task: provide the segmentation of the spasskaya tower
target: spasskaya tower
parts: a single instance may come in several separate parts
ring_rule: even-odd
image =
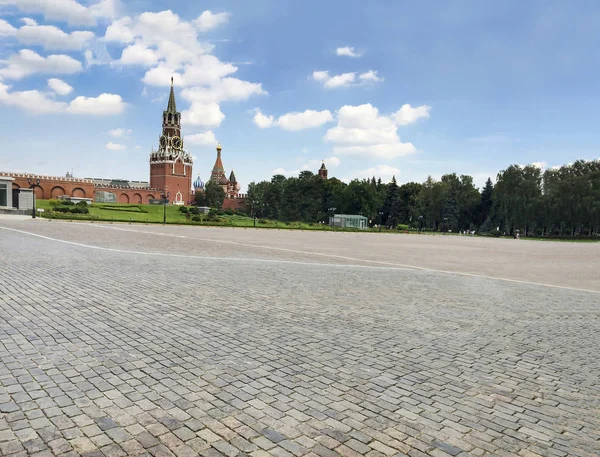
[[[181,132],[181,113],[177,111],[173,83],[173,78],[171,78],[171,87],[167,109],[163,111],[162,128],[162,133],[160,137],[158,150],[152,149],[150,156],[150,187],[161,189],[165,195],[169,194],[169,201],[174,204],[184,205],[191,201],[192,176],[192,156],[185,151],[183,139]]]

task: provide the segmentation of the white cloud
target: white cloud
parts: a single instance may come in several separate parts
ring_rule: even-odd
[[[115,151],[121,150],[125,150],[126,149],[126,145],[110,142],[109,142],[105,145],[106,149],[107,149]]]
[[[379,82],[383,81],[383,78],[382,78],[377,75],[378,71],[370,70],[366,72],[359,75],[359,79],[364,82],[367,83],[372,83]]]
[[[95,37],[94,33],[87,31],[75,31],[71,33],[66,33],[57,27],[50,25],[25,25],[15,31],[15,37],[22,43],[29,45],[40,45],[49,50],[80,50]]]
[[[55,101],[52,97],[52,93],[45,93],[35,90],[15,92],[9,92],[10,86],[0,83],[0,103],[10,106],[14,106],[26,111],[38,114],[67,112],[73,114],[106,115],[112,115],[121,113],[126,105],[119,95],[109,94],[102,94],[97,97],[84,97],[80,96],[76,98],[69,103]],[[49,85],[57,85],[49,81]]]
[[[303,112],[294,112],[285,114],[279,117],[277,121],[277,125],[284,130],[294,131],[317,127],[329,122],[333,121],[333,116],[329,110],[318,111],[312,110],[307,110]]]
[[[195,125],[207,127],[218,127],[225,117],[217,103],[202,104],[200,103],[192,103],[189,109],[182,111],[182,123],[190,125]]]
[[[121,59],[114,64],[131,65],[140,65],[147,68],[142,80],[146,86],[169,87],[172,77],[175,86],[184,88],[180,96],[190,104],[189,108],[182,111],[182,121],[187,124],[214,127],[219,126],[225,116],[221,110],[219,103],[229,101],[246,101],[250,96],[267,94],[260,84],[231,77],[239,68],[231,63],[222,61],[209,53],[215,48],[213,44],[198,40],[199,31],[208,30],[228,21],[229,13],[214,14],[207,10],[193,22],[183,20],[176,14],[169,10],[160,12],[145,12],[136,17],[123,17],[113,21],[106,29],[104,40],[108,42],[116,42],[127,46],[123,49]]]
[[[401,171],[399,168],[388,165],[378,165],[378,166],[360,170],[355,171],[351,173],[349,177],[341,179],[343,181],[348,182],[354,179],[369,179],[374,176],[376,179],[381,178],[383,182],[390,182],[394,176],[398,176]]]
[[[168,68],[177,69],[185,63],[192,63],[195,58],[212,50],[213,44],[198,42],[196,28],[189,22],[181,20],[178,15],[169,10],[156,13],[145,12],[133,19],[129,17],[124,17],[115,21],[106,29],[105,40],[119,42],[127,44],[136,41],[155,50],[159,59],[163,60]]]
[[[339,56],[345,56],[352,57],[356,58],[361,56],[361,54],[356,52],[353,47],[345,46],[347,47],[338,47],[336,50],[336,54]]]
[[[205,132],[185,136],[185,143],[190,144],[204,146],[214,146],[218,143],[213,132],[209,130]]]
[[[357,106],[346,105],[339,109],[337,113],[338,124],[327,131],[324,139],[334,144],[333,150],[335,154],[385,158],[389,159],[414,153],[416,149],[412,143],[402,143],[397,133],[397,126],[395,116],[380,116],[377,108],[368,103]]]
[[[333,121],[333,116],[329,110],[318,111],[312,110],[307,110],[303,112],[293,112],[282,115],[275,121],[273,116],[267,116],[261,113],[260,110],[256,110],[256,113],[253,119],[254,123],[260,128],[267,128],[276,125],[284,130],[291,131],[295,131],[318,127],[328,122]]]
[[[55,78],[52,78],[47,81],[49,87],[56,93],[63,96],[70,94],[74,88],[67,83],[59,79]]]
[[[10,24],[6,20],[0,19],[0,36],[12,36],[16,34],[17,29]]]
[[[122,100],[121,96],[115,94],[103,93],[96,97],[89,97],[79,96],[72,101],[67,109],[68,113],[79,114],[104,115],[114,115],[122,113],[126,107],[126,103]]]
[[[131,29],[132,19],[126,16],[113,21],[106,29],[104,39],[109,42],[113,42],[128,43],[133,42],[135,38],[135,33]]]
[[[537,168],[542,169],[546,168],[547,164],[547,163],[543,161],[538,161],[540,162],[532,162],[531,165]]]
[[[116,10],[118,6],[118,0],[102,0],[88,7],[82,5],[74,0],[1,0],[0,5],[12,5],[26,13],[38,13],[43,15],[46,20],[55,21],[63,21],[73,25],[96,25],[96,17],[112,17],[116,14]]]
[[[207,31],[217,27],[228,22],[230,17],[230,13],[224,12],[215,14],[208,10],[202,13],[193,23],[199,31]]]
[[[7,61],[2,62],[5,66],[0,69],[0,76],[10,79],[20,79],[30,75],[38,73],[47,74],[71,74],[79,72],[83,70],[80,62],[66,55],[51,55],[47,57],[43,57],[31,50],[27,49],[21,49],[18,54],[12,54]]]
[[[274,122],[274,117],[271,115],[267,116],[260,112],[260,110],[257,110],[253,118],[253,121],[255,125],[262,129],[268,128],[272,126]]]
[[[36,90],[13,92],[9,92],[10,86],[0,83],[0,103],[4,104],[4,105],[16,107],[35,114],[43,114],[59,112],[65,109],[67,104],[62,102],[58,102],[49,97],[45,94]]]
[[[429,118],[430,112],[431,107],[426,105],[419,106],[414,108],[409,104],[404,104],[394,115],[397,124],[403,126],[411,124],[415,122],[421,118]]]
[[[195,87],[182,90],[182,97],[187,100],[194,103],[216,103],[226,101],[246,101],[253,95],[265,95],[268,93],[263,90],[261,83],[253,83],[230,77],[215,80],[210,86]]]
[[[314,80],[323,83],[325,88],[334,88],[345,87],[349,86],[353,84],[356,78],[355,72],[339,74],[341,75],[330,76],[328,71],[315,71],[312,76]]]
[[[121,57],[118,63],[125,65],[135,65],[150,66],[154,65],[159,61],[155,51],[140,43],[136,43],[123,49]]]
[[[312,75],[313,79],[320,82],[325,82],[330,78],[329,73],[328,71],[314,71]]]
[[[322,83],[325,88],[332,89],[359,85],[356,74],[355,72],[344,73],[339,75],[331,76],[328,71],[313,71],[312,78],[316,81]],[[370,70],[360,74],[358,77],[360,84],[374,83],[383,81],[383,78],[379,77],[376,71]]]
[[[131,134],[132,130],[131,129],[117,128],[115,129],[109,130],[108,134],[113,137],[117,138],[126,136]]]
[[[26,25],[33,26],[37,25],[37,23],[34,19],[25,17],[26,18],[21,18],[21,21]]]

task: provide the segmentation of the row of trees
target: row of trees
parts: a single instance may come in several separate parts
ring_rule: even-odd
[[[324,180],[309,171],[302,171],[298,177],[273,176],[270,181],[252,182],[248,187],[247,211],[258,217],[287,221],[326,222],[333,213],[360,214],[369,218],[371,224],[380,224],[392,228],[404,223],[415,228],[438,231],[476,230],[489,233],[498,231],[510,234],[517,230],[526,235],[596,235],[600,229],[600,161],[578,161],[560,168],[543,171],[535,166],[512,165],[498,174],[495,186],[489,178],[481,191],[476,188],[472,177],[467,175],[447,174],[437,181],[430,177],[423,183],[407,183],[399,186],[394,178],[387,184],[378,179],[354,180],[347,184],[335,178]]]

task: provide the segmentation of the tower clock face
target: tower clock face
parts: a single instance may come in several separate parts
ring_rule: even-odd
[[[162,137],[161,135],[159,142],[160,140],[160,147],[163,149],[165,149],[168,143],[167,137],[163,135]]]
[[[182,147],[182,141],[180,137],[176,136],[172,138],[172,142],[173,146],[175,149],[181,149]]]

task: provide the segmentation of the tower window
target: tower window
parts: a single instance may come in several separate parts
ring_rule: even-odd
[[[169,114],[168,117],[168,121],[169,123],[172,122],[172,114]]]

